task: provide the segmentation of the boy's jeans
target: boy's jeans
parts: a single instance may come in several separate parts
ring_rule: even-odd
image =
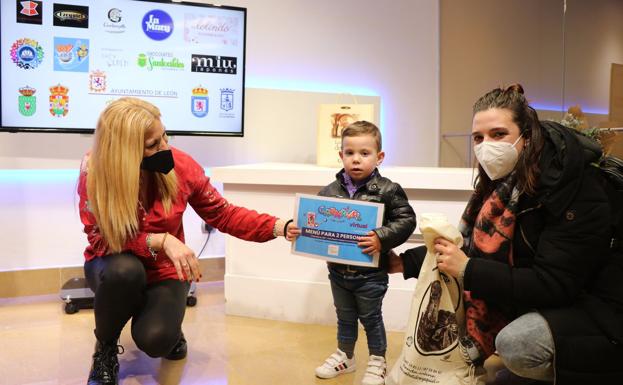
[[[385,329],[382,317],[382,301],[388,287],[388,276],[386,271],[382,270],[369,273],[354,273],[340,272],[330,267],[329,274],[334,302],[338,320],[337,339],[340,344],[350,345],[354,346],[358,336],[358,318],[363,325],[367,336],[369,353],[378,356],[385,356],[387,344]]]

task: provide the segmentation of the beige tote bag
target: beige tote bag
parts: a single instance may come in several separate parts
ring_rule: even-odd
[[[463,243],[462,236],[455,226],[450,225],[442,214],[420,214],[419,225],[428,252],[421,267],[412,302],[410,317],[406,331],[401,354],[386,378],[386,385],[426,385],[435,384],[450,385],[485,384],[475,377],[473,370],[463,359],[459,349],[459,337],[465,334],[465,322],[463,298],[463,290],[457,279],[439,272],[433,247],[434,241],[437,237],[442,237],[451,241],[460,247]]]

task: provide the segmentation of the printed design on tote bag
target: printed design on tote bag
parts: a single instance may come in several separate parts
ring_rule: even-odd
[[[336,138],[340,138],[344,129],[354,122],[359,120],[359,116],[357,114],[343,113],[335,113],[331,115],[332,125],[332,137]]]
[[[415,337],[416,342],[415,346],[419,353],[423,355],[441,355],[446,353],[455,348],[458,342],[459,333],[457,320],[455,313],[456,309],[440,309],[440,301],[442,293],[442,286],[440,281],[434,280],[429,286],[420,304],[419,313],[419,318],[416,324]],[[446,284],[457,297],[459,286],[455,279],[449,278],[444,274],[440,274]],[[462,306],[459,294],[458,296],[457,306]]]

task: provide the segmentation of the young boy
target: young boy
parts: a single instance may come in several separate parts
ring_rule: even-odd
[[[375,268],[328,263],[329,277],[338,320],[337,339],[339,348],[324,361],[315,371],[318,378],[330,378],[355,370],[354,349],[358,334],[358,319],[364,325],[370,355],[367,370],[362,380],[362,385],[383,385],[386,371],[386,335],[382,315],[382,301],[388,287],[387,262],[387,252],[406,241],[413,232],[416,226],[415,214],[401,186],[381,176],[376,167],[382,163],[385,155],[381,148],[381,135],[379,130],[374,124],[364,121],[357,121],[348,126],[342,133],[342,143],[339,155],[342,160],[344,168],[336,175],[336,180],[321,190],[319,195],[323,196],[354,199],[385,204],[383,226],[372,231],[359,239],[358,245],[368,254],[381,253],[379,267]],[[300,234],[299,228],[288,228],[288,237],[290,241]]]

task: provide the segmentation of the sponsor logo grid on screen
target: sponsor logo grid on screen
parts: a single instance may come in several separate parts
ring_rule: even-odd
[[[163,120],[171,131],[196,133],[207,132],[242,134],[242,113],[244,93],[244,46],[245,10],[241,8],[222,9],[209,6],[122,0],[92,3],[84,0],[56,2],[50,1],[2,1],[2,7],[2,127],[54,128],[85,130],[94,129],[98,113],[110,102],[120,97],[129,96],[144,98],[160,108]]]

